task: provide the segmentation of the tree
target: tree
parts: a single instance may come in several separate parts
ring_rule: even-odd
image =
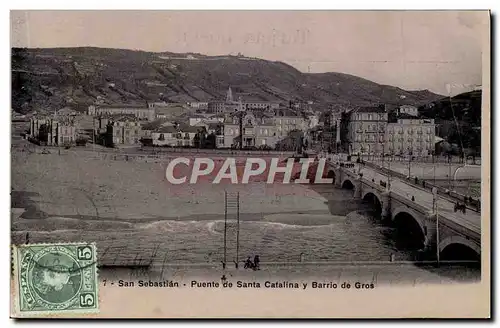
[[[88,138],[80,137],[78,138],[77,138],[75,142],[77,146],[86,146],[88,140],[86,139]]]

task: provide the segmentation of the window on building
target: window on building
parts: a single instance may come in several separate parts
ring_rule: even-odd
[[[372,120],[372,114],[369,114],[368,116],[368,120]]]
[[[262,139],[262,145],[266,145],[266,139]]]
[[[159,140],[165,140],[164,134],[162,133],[161,133],[158,139]]]

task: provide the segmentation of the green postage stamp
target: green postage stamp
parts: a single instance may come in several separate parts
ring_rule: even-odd
[[[16,312],[18,316],[44,314],[81,313],[98,311],[98,292],[97,259],[96,247],[94,243],[61,243],[59,244],[30,244],[13,246],[13,258],[15,285],[15,302]]]

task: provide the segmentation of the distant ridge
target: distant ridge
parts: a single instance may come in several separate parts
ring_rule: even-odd
[[[444,98],[427,90],[407,91],[397,87],[379,84],[356,76],[340,73],[303,73],[285,63],[234,55],[208,56],[195,53],[150,52],[134,50],[87,47],[34,49],[12,48],[12,106],[14,110],[23,113],[39,110],[47,110],[69,106],[80,110],[100,99],[109,104],[126,103],[139,103],[149,101],[162,101],[175,102],[223,100],[228,87],[232,88],[234,96],[240,95],[249,100],[269,100],[287,103],[291,100],[324,104],[326,109],[328,103],[347,104],[354,106],[365,106],[382,103],[392,106],[407,104],[420,106]]]

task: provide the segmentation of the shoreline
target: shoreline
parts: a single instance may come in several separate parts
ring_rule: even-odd
[[[65,225],[78,224],[109,224],[108,229],[116,228],[116,231],[124,231],[139,228],[143,225],[166,222],[199,222],[224,221],[224,214],[195,214],[179,217],[147,217],[131,219],[130,218],[108,217],[101,217],[77,215],[50,215],[46,218],[40,219],[35,219],[25,218],[21,215],[11,221],[12,224],[11,233],[17,233],[29,231],[38,232],[45,232],[61,230],[75,230],[78,228],[66,228]],[[255,222],[283,224],[307,227],[321,226],[335,223],[337,219],[341,219],[353,212],[359,212],[359,210],[350,212],[345,215],[340,215],[331,214],[325,210],[310,210],[312,211],[300,212],[295,211],[287,212],[249,213],[240,213],[240,222]],[[46,225],[58,224],[62,225],[56,229],[47,229]],[[228,218],[228,222],[235,222],[234,214]],[[20,225],[26,225],[25,230],[16,226]],[[123,228],[126,224],[129,228]],[[121,228],[119,224],[123,224]],[[100,226],[100,230],[104,229]]]

